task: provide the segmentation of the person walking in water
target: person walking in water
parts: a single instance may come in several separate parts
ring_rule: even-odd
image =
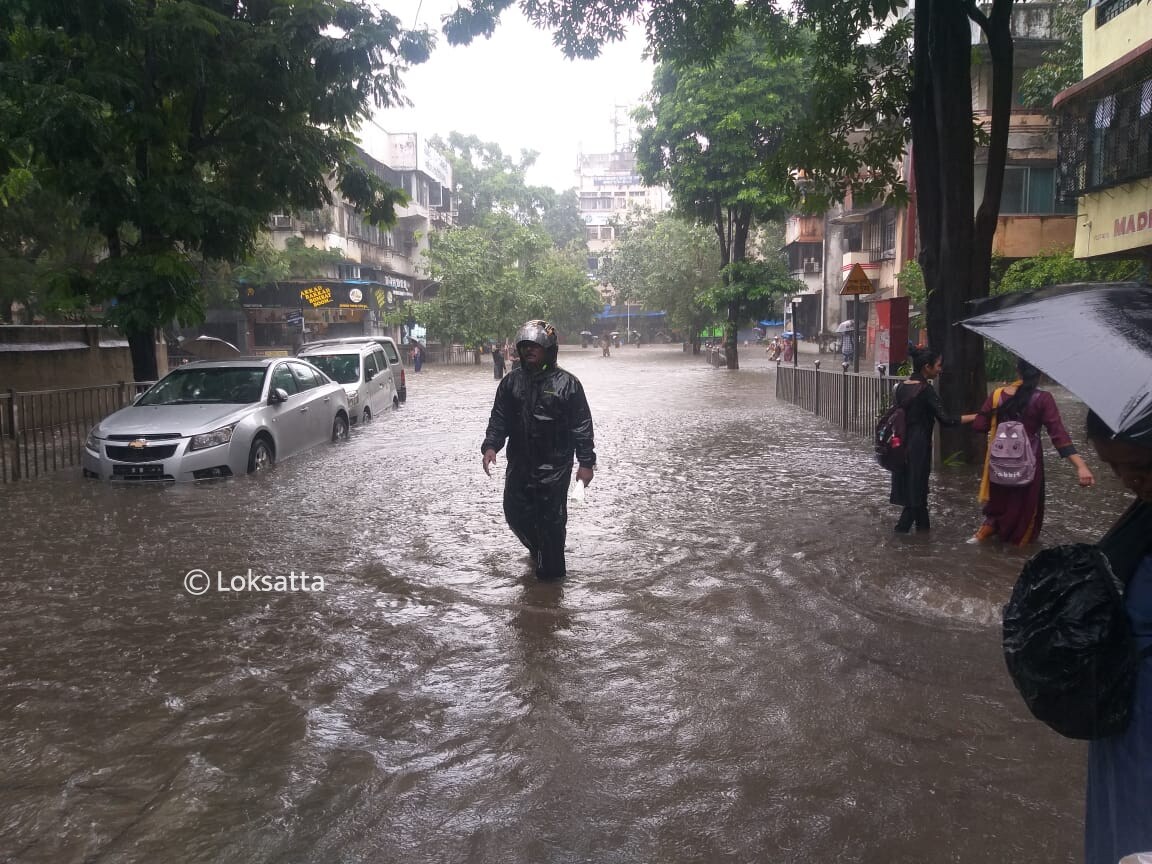
[[[495,379],[499,380],[503,378],[505,373],[505,358],[503,346],[494,344],[492,348],[493,370]]]
[[[1076,449],[1064,425],[1055,401],[1049,392],[1037,389],[1041,371],[1022,359],[1017,362],[1018,380],[997,389],[990,395],[974,419],[973,430],[989,434],[989,448],[985,458],[979,495],[984,521],[969,542],[982,543],[996,537],[1011,545],[1022,546],[1035,541],[1041,530],[1044,516],[1045,482],[1040,431],[1045,429],[1058,453],[1075,467],[1079,486],[1092,486],[1095,482],[1092,473]],[[1003,485],[995,483],[990,471],[991,446],[999,424],[1015,420],[1023,425],[1035,462],[1034,478],[1025,485]]]
[[[573,456],[578,463],[577,480],[587,486],[592,482],[596,463],[592,415],[580,380],[557,366],[558,342],[555,329],[545,321],[535,320],[525,323],[516,334],[516,349],[522,362],[498,386],[481,451],[483,469],[489,477],[498,452],[508,443],[507,464],[503,504],[507,524],[532,556],[538,579],[561,580],[567,574],[564,553],[567,516],[567,497],[573,469]]]
[[[893,395],[893,402],[904,406],[906,418],[906,437],[907,457],[905,465],[892,473],[890,503],[903,508],[894,529],[897,533],[909,533],[914,525],[918,531],[929,531],[928,493],[932,459],[932,438],[936,421],[947,427],[972,422],[977,415],[970,414],[958,419],[947,414],[938,394],[931,383],[939,376],[943,366],[939,353],[925,349],[916,349],[911,354],[912,373],[909,379],[898,384]]]

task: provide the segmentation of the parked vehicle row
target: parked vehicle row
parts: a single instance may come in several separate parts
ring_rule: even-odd
[[[110,481],[198,481],[260,471],[325,441],[347,439],[351,423],[365,423],[389,408],[395,409],[406,400],[406,381],[396,345],[389,337],[349,338],[306,344],[295,358],[263,358],[192,362],[173,370],[126,407],[101,420],[88,434],[82,459],[84,476]]]

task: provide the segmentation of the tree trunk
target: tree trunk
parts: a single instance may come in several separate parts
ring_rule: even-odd
[[[133,376],[135,381],[142,382],[149,382],[156,381],[158,377],[158,368],[156,354],[155,330],[146,331],[131,331],[126,333],[133,365]]]
[[[974,217],[974,146],[971,110],[971,45],[969,19],[964,6],[954,0],[928,0],[916,6],[911,110],[914,166],[918,198],[917,211],[922,246],[920,255],[927,288],[927,325],[930,347],[940,352],[945,362],[939,388],[946,411],[957,416],[975,409],[984,399],[983,343],[979,336],[953,325],[967,315],[967,301],[975,297],[977,280],[982,280],[987,294],[988,267],[979,263]],[[971,462],[977,443],[964,426],[941,430],[941,452],[948,456],[958,453]]]

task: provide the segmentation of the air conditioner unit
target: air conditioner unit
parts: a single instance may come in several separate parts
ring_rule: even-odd
[[[292,227],[292,219],[290,215],[276,214],[271,217],[271,227],[275,229],[280,228],[288,228]]]
[[[821,262],[815,259],[806,259],[803,264],[803,272],[807,274],[817,274],[821,272]]]

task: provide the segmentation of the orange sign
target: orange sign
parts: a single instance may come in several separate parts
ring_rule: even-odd
[[[841,296],[862,295],[875,293],[875,288],[860,263],[856,262],[852,267],[840,293]]]

